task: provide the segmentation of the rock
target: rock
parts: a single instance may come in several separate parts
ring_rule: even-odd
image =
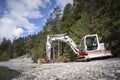
[[[117,70],[116,73],[120,73],[120,70]]]
[[[97,80],[108,80],[105,78],[100,78]]]

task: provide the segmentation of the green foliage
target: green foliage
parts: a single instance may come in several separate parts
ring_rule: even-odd
[[[5,38],[3,38],[3,42],[1,44],[0,56],[0,60],[9,60],[11,57],[11,44],[10,40],[8,40]],[[9,54],[8,55],[8,53],[9,53]]]
[[[71,27],[75,22],[74,17],[75,19],[75,16],[72,10],[72,4],[68,3],[65,7],[64,10],[62,20],[61,32],[63,33],[67,33],[66,32],[68,33],[72,30],[70,29]]]
[[[114,1],[112,0],[102,1],[104,2],[100,1],[99,2],[99,3],[97,3],[98,1],[97,0],[94,2],[101,6],[97,7],[96,11],[98,11],[97,15],[96,13],[97,16],[94,23],[93,24],[94,28],[93,26],[93,33],[98,33],[102,39],[102,42],[104,42],[109,45],[108,48],[110,48],[112,51],[113,55],[118,56],[119,56],[120,51],[120,47],[118,45],[120,42],[120,36],[119,38],[120,34],[120,9],[119,11],[120,5],[120,1],[118,0]]]
[[[90,28],[90,24],[89,19],[87,13],[84,12],[83,14],[82,12],[81,19],[77,21],[75,25],[72,26],[70,35],[72,36],[74,41],[77,43],[78,43],[81,41],[79,40],[83,38],[81,37],[85,37],[83,36],[87,35],[91,33]]]
[[[38,49],[33,49],[31,56],[35,63],[36,61],[37,63],[37,58],[38,60],[40,56],[39,51]]]

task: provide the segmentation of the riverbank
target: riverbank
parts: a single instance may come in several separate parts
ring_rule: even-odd
[[[39,65],[35,63],[34,63],[32,59],[26,55],[25,55],[23,56],[22,56],[18,58],[12,59],[8,61],[4,61],[0,62],[0,66],[2,66],[2,68],[6,67],[8,69],[15,71],[15,70],[19,72],[19,76],[17,73],[16,74],[14,77],[13,75],[11,79],[11,76],[10,78],[8,74],[6,74],[6,72],[7,70],[3,72],[3,71],[1,71],[2,73],[0,74],[4,76],[0,76],[0,80],[3,78],[3,80],[11,80],[12,78],[15,78],[15,79],[20,77],[24,75],[24,78],[28,79],[28,77],[30,78],[34,78],[30,76],[32,75],[28,76],[28,74],[27,77],[25,73],[25,75],[22,73],[32,70],[34,68],[35,68]],[[24,80],[22,79],[17,79],[20,80]],[[9,74],[11,74],[10,72]],[[17,74],[18,76],[16,76]],[[8,76],[8,79],[7,77]]]
[[[11,69],[12,69],[16,70],[20,72],[24,72],[32,69],[38,66],[37,65],[37,64],[33,62],[33,60],[32,59],[27,57],[27,55],[23,55],[25,56],[22,56],[18,58],[12,59],[8,61],[6,61],[0,62],[0,66],[7,67]]]
[[[76,62],[60,63],[50,63],[38,65],[39,64],[33,63],[33,62],[31,58],[28,58],[24,56],[24,57],[17,58],[6,62],[0,62],[0,65],[6,66],[12,69],[14,69],[20,71],[21,71],[21,75],[20,75],[16,78],[12,79],[15,80],[120,80],[120,58],[111,58],[99,60],[94,60],[87,62]]]

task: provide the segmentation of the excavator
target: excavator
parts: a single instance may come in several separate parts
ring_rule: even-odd
[[[82,38],[82,40],[81,49],[78,48],[78,47],[69,35],[65,33],[66,34],[59,34],[47,35],[46,50],[46,60],[49,61],[51,60],[52,44],[53,41],[58,41],[67,43],[71,48],[77,57],[75,58],[77,62],[78,61],[85,60],[89,60],[93,58],[107,57],[112,56],[111,51],[107,50],[106,49],[104,45],[104,43],[100,43],[98,37],[98,35],[97,34],[87,35]]]

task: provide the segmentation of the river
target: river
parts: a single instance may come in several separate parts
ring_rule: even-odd
[[[9,69],[10,68],[0,66],[0,80],[10,80],[16,77],[21,73],[15,70]]]

